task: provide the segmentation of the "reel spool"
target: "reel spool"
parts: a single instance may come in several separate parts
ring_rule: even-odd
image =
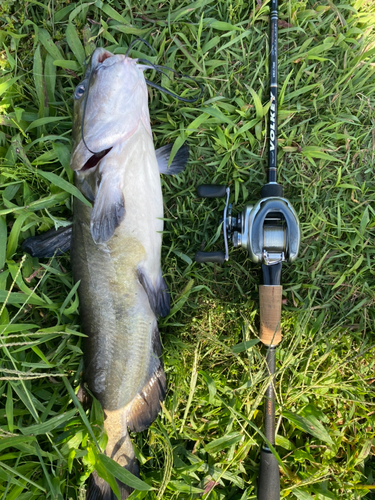
[[[271,196],[263,198],[253,205],[247,205],[242,212],[236,216],[231,215],[232,207],[229,203],[230,189],[222,185],[204,184],[197,187],[198,196],[202,198],[227,197],[223,215],[223,227],[225,252],[209,252],[197,251],[195,255],[196,262],[201,263],[213,262],[222,264],[229,259],[228,240],[232,240],[232,246],[245,248],[248,252],[250,259],[255,263],[261,263],[267,266],[272,266],[284,262],[292,262],[297,258],[300,242],[300,229],[298,217],[290,202],[283,197]]]

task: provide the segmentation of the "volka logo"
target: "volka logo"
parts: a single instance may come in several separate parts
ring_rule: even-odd
[[[275,139],[276,119],[276,110],[275,99],[273,95],[271,95],[270,119],[270,151],[274,151],[275,149]]]

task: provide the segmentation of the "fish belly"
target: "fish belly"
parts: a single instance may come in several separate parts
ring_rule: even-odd
[[[89,388],[99,400],[106,412],[120,412],[124,424],[137,431],[146,427],[155,419],[165,392],[165,379],[161,359],[161,349],[155,309],[150,302],[150,291],[140,279],[140,274],[156,295],[161,277],[160,257],[163,208],[159,175],[152,139],[142,127],[117,151],[111,151],[100,165],[101,175],[121,187],[125,202],[125,217],[108,243],[95,244],[90,233],[90,221],[91,209],[82,204],[79,200],[75,200],[72,245],[72,267],[75,281],[79,281],[80,310],[84,334],[88,335],[85,344],[85,371],[84,378]]]

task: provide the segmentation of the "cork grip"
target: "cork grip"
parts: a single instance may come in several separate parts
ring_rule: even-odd
[[[281,316],[282,294],[282,285],[260,285],[259,288],[260,314],[260,340],[266,345],[278,345],[282,338],[280,324]]]

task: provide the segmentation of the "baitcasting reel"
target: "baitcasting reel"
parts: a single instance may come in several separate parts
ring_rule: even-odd
[[[293,262],[297,257],[300,241],[300,231],[298,217],[290,202],[283,197],[273,196],[263,198],[253,205],[247,205],[241,213],[234,217],[231,214],[231,205],[229,201],[230,189],[224,186],[207,184],[198,186],[197,190],[198,196],[203,198],[226,197],[226,203],[223,216],[223,226],[225,253],[221,251],[217,252],[196,251],[195,260],[199,263],[213,262],[222,264],[229,259],[228,239],[232,239],[233,246],[246,248],[252,261],[256,263],[261,263],[267,266],[272,266],[286,261]]]

